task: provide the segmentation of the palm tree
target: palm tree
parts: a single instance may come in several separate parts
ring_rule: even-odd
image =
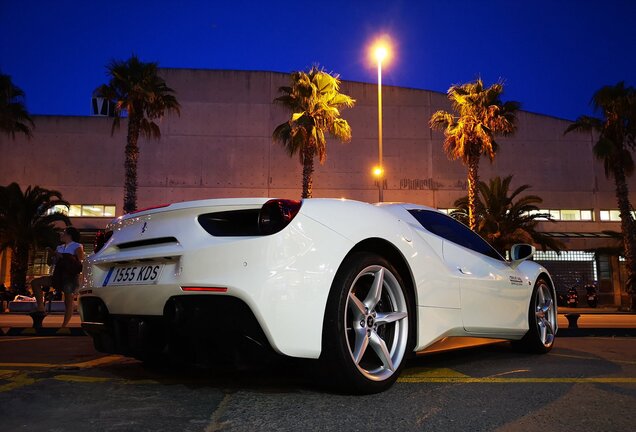
[[[604,163],[605,174],[607,178],[613,177],[615,182],[615,191],[621,218],[621,228],[628,274],[627,285],[627,292],[631,294],[632,310],[636,310],[636,224],[633,213],[634,209],[629,200],[627,178],[634,173],[634,160],[632,152],[636,147],[636,89],[632,87],[626,87],[623,81],[613,86],[604,86],[593,95],[591,104],[596,112],[600,111],[602,117],[581,116],[565,130],[565,134],[574,131],[588,131],[597,133],[598,139],[593,148],[594,155]]]
[[[14,85],[10,76],[5,74],[0,73],[0,130],[15,139],[16,133],[22,133],[28,138],[32,137],[32,130],[34,127],[34,123],[27,110],[24,102],[25,94],[20,88]]]
[[[128,213],[137,209],[137,163],[139,155],[138,141],[140,134],[148,138],[159,138],[161,134],[160,129],[155,120],[162,118],[168,112],[173,111],[180,115],[180,105],[175,97],[174,92],[158,74],[158,64],[153,62],[146,63],[139,60],[137,55],[133,55],[126,61],[113,60],[106,66],[110,78],[109,83],[99,87],[98,91],[104,97],[115,103],[115,114],[111,134],[120,126],[120,120],[124,117],[128,117],[127,136],[127,144],[125,148],[125,181],[124,212]]]
[[[468,201],[468,225],[474,231],[476,226],[475,213],[475,203],[479,176],[478,172],[480,157],[485,154],[492,162],[499,147],[495,139],[496,135],[508,136],[514,133],[516,126],[516,113],[520,106],[518,102],[512,101],[502,102],[503,84],[497,83],[485,89],[481,78],[474,82],[451,86],[447,93],[456,115],[442,110],[435,112],[431,117],[429,124],[432,129],[443,130],[445,135],[444,148],[449,158],[454,160],[461,159],[468,169],[467,177]]]
[[[503,256],[515,243],[527,243],[540,245],[543,250],[548,248],[559,252],[564,246],[560,241],[548,236],[544,233],[536,230],[538,223],[542,220],[551,219],[549,214],[539,212],[538,204],[544,202],[539,196],[533,195],[519,196],[531,186],[522,185],[510,192],[510,185],[513,175],[502,178],[498,176],[492,179],[487,183],[480,181],[478,185],[478,192],[475,205],[476,232],[489,242]],[[456,209],[450,214],[465,224],[468,219],[468,197],[466,196],[454,202]]]
[[[284,95],[275,98],[274,102],[281,104],[291,111],[291,117],[288,121],[277,126],[273,133],[273,139],[281,143],[291,158],[297,153],[303,166],[302,198],[310,198],[312,194],[312,178],[314,170],[314,159],[317,155],[320,163],[324,163],[326,156],[326,144],[325,131],[342,142],[349,142],[351,138],[351,129],[347,121],[340,117],[340,109],[344,107],[352,107],[356,101],[350,97],[339,92],[340,82],[338,75],[331,75],[315,66],[306,73],[301,71],[291,73],[291,87],[280,87],[279,92]]]
[[[38,186],[28,186],[23,192],[17,183],[12,183],[7,186],[0,186],[0,250],[11,249],[11,282],[21,290],[25,288],[27,271],[30,257],[35,250],[44,247],[55,247],[58,243],[58,229],[55,225],[56,222],[63,222],[66,226],[71,225],[68,217],[62,213],[53,211],[55,206],[60,205],[68,207],[68,203],[62,199],[61,192],[45,189]]]

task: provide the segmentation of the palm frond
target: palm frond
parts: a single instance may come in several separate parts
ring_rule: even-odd
[[[15,140],[16,134],[21,134],[30,139],[33,135],[32,131],[35,127],[34,122],[27,110],[25,102],[25,92],[14,84],[10,76],[0,72],[0,131],[5,133]]]

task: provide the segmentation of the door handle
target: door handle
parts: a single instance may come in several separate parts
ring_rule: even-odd
[[[462,267],[458,267],[458,270],[463,274],[468,275],[472,275],[472,273],[471,271],[467,269]]]

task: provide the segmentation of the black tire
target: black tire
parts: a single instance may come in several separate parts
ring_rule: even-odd
[[[332,285],[326,308],[323,332],[323,350],[321,359],[326,367],[329,381],[341,391],[356,394],[370,394],[386,390],[396,381],[407,357],[413,349],[414,333],[412,329],[414,316],[411,296],[398,272],[390,262],[376,254],[360,252],[352,254],[343,263],[337,273]]]
[[[548,282],[540,277],[536,282],[530,300],[528,315],[529,330],[521,340],[513,342],[513,346],[521,351],[542,354],[549,352],[554,345],[556,333],[557,316],[553,290]],[[549,306],[547,303],[548,299],[550,302]]]

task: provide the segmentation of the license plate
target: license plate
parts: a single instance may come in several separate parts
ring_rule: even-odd
[[[156,284],[160,276],[164,266],[163,264],[148,264],[146,265],[116,266],[110,268],[104,281],[102,286],[129,285],[143,285]]]

